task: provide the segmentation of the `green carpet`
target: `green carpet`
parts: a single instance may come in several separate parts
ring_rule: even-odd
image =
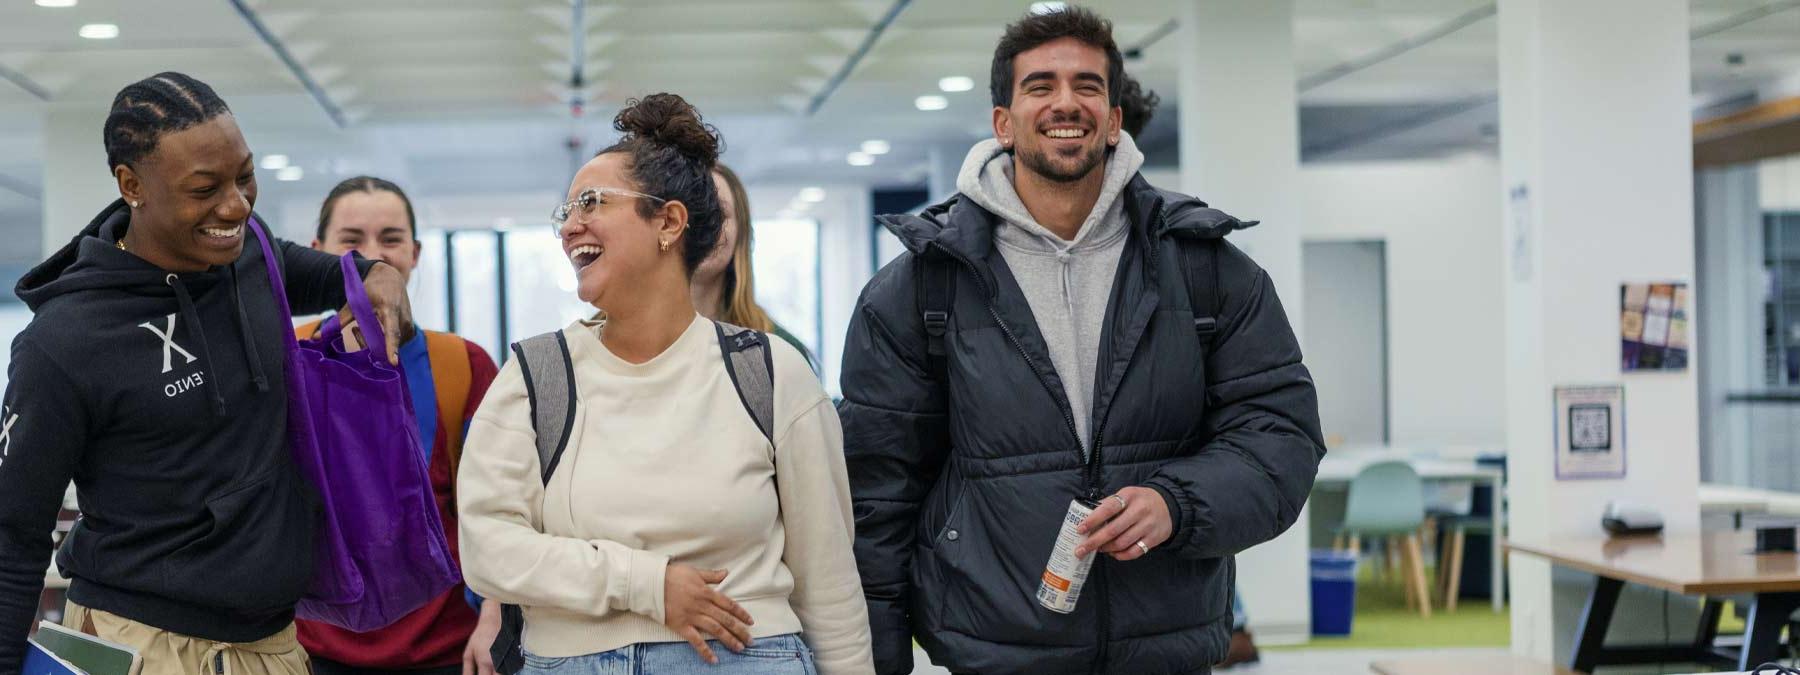
[[[1368,556],[1358,570],[1357,599],[1351,635],[1343,637],[1313,637],[1309,642],[1299,645],[1266,647],[1270,650],[1471,647],[1503,647],[1510,644],[1510,609],[1495,613],[1487,599],[1463,599],[1454,613],[1443,612],[1441,598],[1434,596],[1433,613],[1430,619],[1422,618],[1417,611],[1407,609],[1400,575],[1396,573],[1380,580],[1372,578],[1378,556]],[[1427,568],[1427,581],[1435,579],[1433,571]]]

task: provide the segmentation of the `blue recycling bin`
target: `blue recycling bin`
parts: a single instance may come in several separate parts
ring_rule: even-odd
[[[1352,553],[1327,550],[1313,550],[1310,557],[1310,577],[1312,634],[1316,636],[1346,636],[1351,634],[1355,603],[1356,573],[1357,558]]]

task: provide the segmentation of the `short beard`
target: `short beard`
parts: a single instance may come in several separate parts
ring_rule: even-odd
[[[1058,183],[1075,183],[1085,178],[1105,161],[1107,145],[1100,145],[1087,153],[1073,172],[1064,172],[1057,167],[1042,150],[1028,150],[1017,153],[1019,158],[1026,168],[1043,177]]]

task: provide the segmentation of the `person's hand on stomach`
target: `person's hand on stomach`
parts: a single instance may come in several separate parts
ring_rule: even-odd
[[[682,563],[670,562],[666,570],[664,587],[665,625],[682,637],[710,664],[717,664],[717,657],[706,643],[707,637],[719,640],[736,653],[753,643],[748,627],[754,623],[752,617],[739,605],[713,587],[723,582],[729,573],[725,570],[701,570]]]

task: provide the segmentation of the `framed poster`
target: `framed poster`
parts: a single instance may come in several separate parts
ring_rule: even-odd
[[[1559,386],[1554,389],[1555,466],[1557,480],[1574,480],[1623,478],[1626,473],[1626,452],[1624,428],[1623,387],[1615,385],[1594,386]]]
[[[1689,340],[1688,286],[1684,283],[1632,283],[1621,285],[1621,371],[1686,371],[1689,355]]]

